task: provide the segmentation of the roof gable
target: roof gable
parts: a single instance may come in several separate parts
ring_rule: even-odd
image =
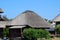
[[[54,21],[57,22],[55,21],[60,21],[60,14],[59,14],[52,20]]]
[[[13,20],[12,19],[12,24],[10,25],[29,25],[29,26],[38,28],[41,27],[51,27],[50,23],[46,22],[43,18],[36,14],[35,12],[29,10],[24,12],[18,16]]]

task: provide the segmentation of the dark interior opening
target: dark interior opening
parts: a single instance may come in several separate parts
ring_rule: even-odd
[[[9,29],[9,37],[21,37],[21,29],[19,28],[11,28],[13,29]]]
[[[0,38],[3,38],[3,28],[0,28]]]
[[[56,22],[56,25],[59,25],[60,23],[60,22]]]

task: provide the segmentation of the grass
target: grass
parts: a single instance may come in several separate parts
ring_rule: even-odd
[[[48,40],[60,40],[60,37],[53,37],[55,38],[51,38]],[[47,39],[42,39],[45,40]],[[38,40],[40,40],[39,38]]]
[[[53,40],[60,40],[60,37],[55,37],[53,38],[51,39]]]

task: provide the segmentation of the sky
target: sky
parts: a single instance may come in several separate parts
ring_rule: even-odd
[[[0,8],[2,8],[4,12],[2,15],[4,15],[8,17],[9,19],[14,18],[26,10],[31,10],[35,12],[40,16],[43,18],[45,18],[49,20],[51,20],[60,13],[60,0],[0,0]]]

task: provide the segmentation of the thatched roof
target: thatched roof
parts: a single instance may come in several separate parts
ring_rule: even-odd
[[[0,13],[3,13],[3,11],[0,7]]]
[[[5,25],[10,25],[10,22],[12,21],[0,21],[0,28],[5,28],[7,26]]]
[[[28,25],[32,27],[40,28],[40,27],[44,28],[48,27],[46,28],[51,27],[50,23],[47,22],[41,17],[34,12],[29,10],[26,11],[19,15],[14,19],[12,21],[11,25]]]
[[[53,21],[58,22],[60,21],[60,14],[58,14],[53,20]]]

